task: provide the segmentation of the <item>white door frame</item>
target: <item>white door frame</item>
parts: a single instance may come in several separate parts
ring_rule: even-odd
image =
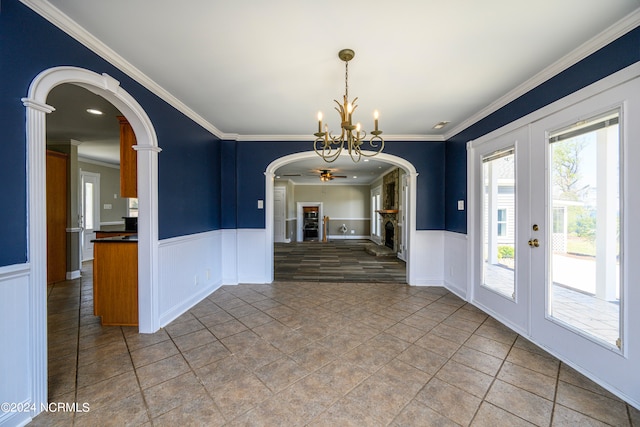
[[[283,215],[281,222],[282,231],[281,235],[277,236],[274,234],[274,241],[282,243],[286,241],[286,193],[287,195],[286,187],[274,187],[274,194],[279,191],[282,195],[282,199],[284,204]],[[274,215],[274,221],[278,221],[277,220]],[[274,232],[275,234],[275,224],[274,226]]]
[[[88,252],[87,245],[86,227],[87,221],[85,213],[85,187],[84,189],[85,178],[88,178],[94,182],[94,198],[93,202],[94,208],[94,227],[90,233],[92,238],[95,238],[95,230],[100,228],[100,174],[86,171],[80,170],[80,204],[82,236],[81,247],[82,261],[91,260],[93,259],[93,245],[89,245],[91,252]]]
[[[139,332],[152,333],[159,329],[158,302],[157,288],[158,282],[158,170],[157,155],[160,151],[153,125],[144,110],[131,95],[121,88],[118,81],[106,74],[100,74],[77,67],[62,66],[48,69],[38,74],[30,84],[27,96],[21,100],[26,108],[27,181],[28,201],[28,247],[30,311],[29,333],[32,338],[30,342],[31,387],[34,407],[40,408],[47,403],[47,317],[46,290],[46,170],[45,158],[46,136],[46,115],[56,109],[46,103],[47,96],[54,87],[64,83],[71,83],[85,88],[106,99],[119,109],[132,125],[137,139],[137,143],[138,193],[141,215],[138,225],[139,307]]]
[[[318,241],[322,241],[324,223],[323,222],[323,202],[297,202],[296,206],[297,208],[297,225],[296,229],[297,233],[297,242],[301,242],[304,241],[304,234],[303,232],[304,222],[303,207],[318,207]]]
[[[384,153],[376,155],[376,160],[386,162],[401,168],[405,171],[408,177],[408,192],[409,196],[406,223],[408,228],[406,270],[406,282],[411,285],[419,284],[415,272],[417,268],[412,267],[419,265],[418,254],[411,250],[411,242],[416,240],[416,190],[418,173],[413,165],[408,161],[400,157]],[[317,159],[318,155],[313,150],[284,156],[271,162],[265,170],[265,231],[266,235],[265,242],[265,258],[266,278],[273,283],[274,275],[274,267],[273,263],[274,253],[273,230],[273,194],[275,171],[286,164],[306,159]],[[366,151],[367,155],[373,152]],[[344,156],[348,155],[345,151]]]

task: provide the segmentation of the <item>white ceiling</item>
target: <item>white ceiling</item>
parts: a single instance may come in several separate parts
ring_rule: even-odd
[[[366,130],[371,130],[373,109],[380,110],[380,128],[387,140],[400,139],[444,140],[531,85],[568,65],[567,56],[577,59],[629,27],[638,25],[640,0],[539,0],[526,2],[510,0],[464,0],[344,1],[256,0],[230,1],[194,0],[183,2],[172,0],[51,0],[43,2],[23,1],[127,70],[153,91],[164,97],[220,137],[246,140],[312,140],[317,127],[316,112],[323,111],[330,131],[340,127],[333,101],[344,94],[344,64],[336,55],[341,48],[355,49],[355,57],[349,64],[349,96],[359,98],[355,117]],[[447,120],[451,124],[440,130],[433,130],[434,123]]]

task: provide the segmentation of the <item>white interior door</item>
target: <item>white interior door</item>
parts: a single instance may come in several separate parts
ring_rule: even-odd
[[[82,260],[84,261],[93,259],[93,243],[91,242],[96,236],[95,231],[100,229],[100,174],[83,171],[80,172],[81,181],[81,227],[83,228],[82,237]]]
[[[640,129],[637,118],[640,113],[640,79],[636,78],[542,119],[531,126],[531,167],[538,179],[532,181],[531,202],[531,215],[540,226],[538,247],[531,250],[532,276],[531,333],[535,340],[575,363],[582,369],[628,396],[630,401],[640,402],[640,316],[634,307],[638,307],[637,272],[638,249],[635,220],[638,214],[630,206],[638,206],[638,185],[640,177],[636,163],[640,136]]]
[[[529,201],[528,132],[526,127],[486,142],[470,150],[470,162],[473,166],[472,170],[474,186],[472,195],[473,199],[474,237],[472,242],[474,246],[473,281],[473,301],[515,329],[524,332],[528,327],[529,287],[529,275],[530,271],[528,238],[529,220]]]
[[[286,236],[285,218],[286,206],[286,189],[283,187],[274,187],[274,203],[273,207],[274,217],[274,242],[285,242]]]

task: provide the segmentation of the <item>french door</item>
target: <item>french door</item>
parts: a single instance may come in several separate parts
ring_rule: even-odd
[[[637,119],[640,113],[640,77],[570,102],[508,133],[471,144],[469,154],[472,212],[472,300],[520,333],[605,386],[633,402],[640,402],[640,316],[635,308],[640,301],[637,283],[639,246],[636,242],[640,229],[634,220],[640,206],[640,173],[635,165],[639,160],[640,126]]]

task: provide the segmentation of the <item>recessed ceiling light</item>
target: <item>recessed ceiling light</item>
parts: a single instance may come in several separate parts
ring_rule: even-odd
[[[369,159],[365,159],[362,161],[366,162],[369,162]]]
[[[444,127],[451,122],[447,121],[441,121],[437,123],[433,126],[433,129],[440,129]]]
[[[104,113],[98,109],[90,108],[86,110],[88,113],[96,115],[101,115]]]
[[[357,179],[357,176],[353,176],[353,179]]]

